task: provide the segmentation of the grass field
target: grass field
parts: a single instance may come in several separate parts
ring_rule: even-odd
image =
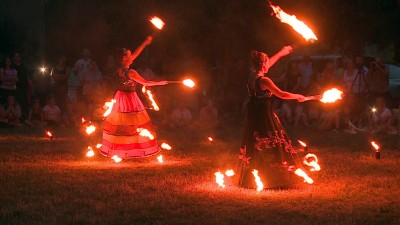
[[[163,151],[165,163],[160,165],[155,157],[137,160],[124,161],[118,164],[98,154],[92,158],[85,157],[85,149],[89,140],[80,134],[65,130],[56,131],[54,141],[43,138],[42,131],[26,131],[22,129],[0,130],[0,224],[286,224],[400,224],[400,145],[399,136],[373,137],[382,144],[382,160],[376,160],[368,141],[372,137],[329,132],[321,134],[311,130],[291,129],[291,133],[309,142],[311,152],[318,154],[323,171],[311,175],[316,183],[312,185],[303,184],[289,190],[267,190],[258,193],[254,190],[243,189],[233,186],[226,180],[227,188],[221,189],[215,183],[214,172],[236,167],[241,128],[237,127],[218,132],[213,143],[206,142],[206,134],[175,133],[160,131],[158,136],[174,147],[172,151]],[[99,131],[94,141],[100,139]]]

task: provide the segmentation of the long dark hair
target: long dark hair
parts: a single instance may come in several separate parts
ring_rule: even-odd
[[[262,52],[256,51],[252,51],[251,54],[252,64],[252,68],[255,73],[258,73],[262,68],[265,61],[269,60],[269,58],[267,54]]]
[[[10,67],[10,69],[13,69],[13,64],[11,58],[12,57],[6,57],[3,59],[3,63],[2,68],[4,69],[8,69],[6,67],[6,63],[7,59],[11,62]]]

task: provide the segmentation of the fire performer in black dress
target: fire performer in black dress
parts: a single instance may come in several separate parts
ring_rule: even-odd
[[[281,99],[294,100],[301,102],[314,98],[309,98],[299,94],[295,94],[283,91],[278,88],[271,79],[265,76],[271,66],[282,57],[291,53],[293,49],[291,46],[284,46],[277,54],[270,58],[265,53],[254,51],[251,54],[254,72],[249,76],[248,83],[248,87],[250,99],[247,105],[247,112],[241,149],[239,158],[240,162],[239,171],[238,185],[242,187],[251,188],[258,188],[252,173],[256,169],[264,185],[264,188],[286,188],[297,182],[304,180],[296,175],[302,170],[305,171],[302,166],[302,160],[299,159],[290,139],[288,137],[276,114],[273,112],[272,101],[273,94]]]

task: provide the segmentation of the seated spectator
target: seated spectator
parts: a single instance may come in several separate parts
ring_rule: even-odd
[[[17,102],[15,97],[13,96],[9,96],[7,100],[7,105],[5,111],[5,115],[9,125],[14,126],[22,126],[21,119],[21,115],[22,115],[20,106]]]
[[[0,126],[3,126],[8,124],[8,119],[6,117],[6,113],[4,108],[1,104],[0,107]]]
[[[17,93],[17,90],[16,85],[18,81],[17,71],[12,67],[12,62],[10,58],[5,58],[3,67],[0,70],[0,103],[2,104],[6,103],[8,96],[12,96],[16,97]]]
[[[53,126],[57,125],[57,126],[61,124],[61,112],[60,108],[56,105],[56,101],[54,96],[49,96],[48,99],[48,103],[43,109],[43,116],[44,120],[48,125]]]
[[[173,128],[185,128],[189,126],[192,120],[192,115],[189,109],[187,109],[183,101],[180,101],[179,104],[178,108],[172,111],[170,118],[170,127]]]
[[[218,124],[218,112],[216,108],[214,106],[212,99],[208,99],[207,103],[208,104],[200,109],[199,117],[197,122],[196,127],[200,129],[215,129]]]
[[[394,132],[394,128],[392,127],[391,126],[391,120],[392,114],[390,110],[386,107],[386,103],[384,98],[382,97],[377,97],[375,103],[375,108],[372,109],[371,112],[369,119],[369,123],[370,129],[372,133],[390,133]]]
[[[43,113],[41,109],[40,102],[39,100],[35,100],[31,109],[30,108],[28,119],[24,122],[30,126],[35,127],[40,127],[46,124],[44,123],[43,118]]]
[[[62,117],[63,123],[65,126],[72,127],[76,127],[79,123],[79,117],[77,113],[76,107],[74,103],[70,101],[68,101],[66,105],[66,109],[67,110],[63,111]]]

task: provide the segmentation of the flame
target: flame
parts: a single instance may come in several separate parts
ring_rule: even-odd
[[[299,176],[303,178],[305,180],[303,181],[309,184],[313,184],[313,182],[314,182],[312,178],[309,177],[302,169],[298,168],[294,173]]]
[[[107,110],[104,112],[103,117],[106,117],[111,113],[113,106],[116,101],[115,99],[111,99],[111,101],[107,102],[105,102],[103,108]]]
[[[146,94],[144,93],[146,93],[146,87],[144,85],[142,88],[142,93]]]
[[[166,143],[162,143],[161,146],[161,148],[167,150],[171,150],[172,148],[170,145]]]
[[[95,153],[91,147],[89,145],[87,149],[88,149],[88,150],[86,154],[87,157],[92,157],[96,154]]]
[[[235,175],[235,173],[231,168],[229,171],[228,169],[225,173],[226,176],[230,177]]]
[[[122,160],[119,156],[115,155],[112,157],[111,158],[117,163],[118,163],[122,161]]]
[[[163,160],[163,156],[161,155],[160,154],[157,158],[157,159],[159,163],[163,163],[164,161]]]
[[[324,92],[322,98],[320,100],[321,102],[326,103],[332,103],[343,98],[343,92],[337,89],[337,88],[333,88]]]
[[[137,128],[137,132],[138,132],[140,136],[149,138],[150,140],[154,140],[155,136],[154,138],[154,134],[153,136],[150,131],[146,129],[142,128]]]
[[[96,146],[97,150],[98,149],[102,147],[102,144],[98,143]]]
[[[313,168],[310,169],[310,171],[320,171],[321,169],[319,164],[318,163],[318,159],[316,155],[314,154],[309,154],[311,153],[307,154],[304,158],[303,163],[308,166]],[[311,158],[313,158],[313,160],[308,160]]]
[[[276,18],[277,18],[283,23],[285,23],[291,26],[294,30],[300,34],[308,41],[313,41],[318,40],[316,36],[313,32],[305,23],[300,20],[297,19],[295,15],[292,15],[288,14],[281,9],[280,6],[275,6],[270,3],[270,6],[273,10],[275,14]]]
[[[307,148],[307,144],[304,142],[300,140],[298,140],[298,143],[305,148],[306,146]]]
[[[153,97],[153,95],[151,91],[150,90],[146,90],[146,92],[150,101],[151,101],[153,108],[155,111],[159,111],[160,110],[158,106]],[[143,92],[143,89],[142,90]]]
[[[186,79],[182,81],[183,84],[188,87],[193,88],[195,86],[195,82],[192,80],[190,79]]]
[[[216,178],[216,182],[220,187],[225,188],[224,179],[224,175],[220,172],[216,172],[215,174]]]
[[[50,131],[46,131],[46,135],[51,138],[53,137],[52,133]]]
[[[253,176],[254,174],[256,185],[257,183],[257,190],[258,192],[264,189],[264,185],[261,181],[260,177],[258,175],[258,171],[254,169],[252,172]]]
[[[81,123],[85,123],[86,121],[87,120],[83,117],[81,117]]]
[[[162,30],[165,24],[159,17],[153,17],[148,20],[157,28],[157,29]]]
[[[211,143],[213,140],[213,138],[212,137],[208,137],[208,139]]]
[[[96,127],[94,125],[90,125],[86,127],[86,132],[89,136],[90,135],[94,132],[96,131]]]
[[[372,141],[370,142],[373,147],[377,153],[378,151],[379,153],[380,147],[375,141],[374,141]]]

